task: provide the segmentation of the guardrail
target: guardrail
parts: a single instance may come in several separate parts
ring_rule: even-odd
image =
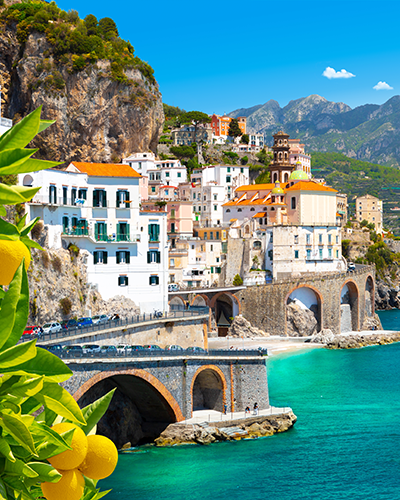
[[[97,333],[104,330],[126,326],[126,327],[133,326],[138,323],[155,321],[160,320],[171,320],[189,317],[194,317],[209,314],[209,307],[201,307],[193,309],[177,310],[173,310],[168,313],[145,313],[137,315],[124,319],[112,320],[102,323],[79,327],[73,327],[66,329],[64,329],[56,333],[45,333],[38,335],[23,335],[21,339],[22,342],[30,340],[33,338],[38,338],[40,342],[67,338],[72,336],[91,333]]]
[[[171,357],[169,358],[183,357],[187,358],[194,357],[213,357],[217,356],[228,357],[252,357],[267,356],[268,354],[267,349],[256,349],[242,350],[226,349],[195,352],[187,349],[181,350],[147,349],[132,350],[128,348],[122,351],[113,350],[113,351],[104,350],[99,352],[85,353],[72,350],[69,351],[60,349],[50,351],[63,359],[80,359],[86,358],[90,359],[94,358],[105,359],[140,357],[146,358],[153,357]]]

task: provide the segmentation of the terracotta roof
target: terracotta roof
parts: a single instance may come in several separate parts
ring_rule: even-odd
[[[90,176],[109,177],[143,177],[133,169],[127,164],[115,164],[95,163],[77,162],[73,161],[70,165],[72,165],[82,173],[86,173]]]
[[[271,190],[275,187],[275,183],[267,183],[265,184],[260,184],[244,185],[239,187],[235,190],[236,192],[249,191],[260,191]],[[287,182],[283,183],[280,183],[280,187],[284,189],[288,186]]]
[[[318,191],[333,192],[337,193],[338,191],[334,189],[315,182],[313,181],[298,181],[300,182],[296,182],[293,186],[287,188],[285,192],[292,191]]]
[[[264,212],[260,212],[256,214],[251,218],[262,218],[266,216],[266,213]]]

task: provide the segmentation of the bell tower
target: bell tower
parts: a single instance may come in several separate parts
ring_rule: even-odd
[[[290,175],[295,166],[290,163],[290,154],[289,135],[284,133],[283,130],[274,135],[274,145],[272,146],[273,154],[273,162],[269,165],[270,177],[270,182],[273,183],[279,182],[281,183],[288,182]]]

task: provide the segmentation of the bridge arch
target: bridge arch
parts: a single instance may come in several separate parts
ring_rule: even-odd
[[[204,294],[197,294],[193,299],[191,305],[194,306],[209,307],[210,303],[210,299]]]
[[[214,314],[216,323],[218,330],[218,336],[226,336],[231,323],[234,317],[241,313],[241,304],[237,297],[233,294],[229,292],[219,292],[210,300],[210,306]]]
[[[108,436],[118,447],[122,447],[125,443],[129,442],[133,445],[142,444],[154,441],[170,423],[182,421],[184,417],[178,403],[162,382],[153,375],[142,369],[131,368],[114,371],[100,372],[84,383],[73,395],[79,406],[83,407],[116,388],[112,401],[106,413],[98,423],[98,433]]]
[[[296,333],[296,335],[307,336],[320,331],[323,329],[323,294],[315,287],[308,284],[300,284],[290,290],[287,294],[285,299],[286,319],[286,326],[285,330],[289,337],[292,333]],[[293,302],[298,305],[301,309],[312,311],[317,324],[309,323],[306,325],[309,330],[300,331],[295,323],[292,311],[288,306]]]
[[[365,288],[365,315],[368,317],[373,317],[375,313],[375,287],[374,280],[371,274],[369,274],[366,279]]]
[[[192,379],[191,386],[192,412],[198,410],[205,409],[209,409],[223,412],[226,403],[227,385],[225,377],[222,371],[218,366],[212,365],[205,365],[197,369]]]
[[[174,295],[169,301],[169,305],[171,310],[176,309],[180,309],[185,308],[185,300],[179,295]]]
[[[340,299],[340,333],[351,331],[359,331],[359,297],[360,295],[357,283],[351,279],[347,279],[343,284],[341,288]]]

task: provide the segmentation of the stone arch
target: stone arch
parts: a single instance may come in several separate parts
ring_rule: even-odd
[[[126,369],[100,372],[84,383],[73,395],[80,407],[84,407],[116,387],[115,392],[109,408],[98,424],[98,433],[106,436],[113,440],[119,448],[129,441],[133,445],[151,442],[171,423],[182,421],[184,417],[178,403],[162,382],[146,370],[132,368]]]
[[[278,180],[278,175],[275,171],[273,181],[275,184]]]
[[[353,280],[349,279],[344,282],[341,288],[340,295],[340,333],[351,331],[359,331],[359,289],[357,284]]]
[[[207,295],[203,294],[197,294],[193,299],[191,304],[192,306],[209,307],[210,301]]]
[[[323,321],[323,294],[315,287],[308,284],[300,284],[289,291],[286,296],[285,301],[285,318],[286,322],[285,327],[285,331],[287,335],[296,334],[300,336],[306,336],[320,331],[324,328]],[[303,310],[303,315],[297,307],[288,307],[292,302]],[[304,321],[296,321],[296,315],[303,316]],[[315,318],[316,324],[314,323]]]
[[[197,409],[210,409],[222,412],[224,411],[224,406],[226,403],[227,385],[225,377],[221,369],[215,365],[204,365],[196,370],[191,383],[191,389],[192,413]]]
[[[241,313],[241,306],[240,302],[236,296],[228,292],[219,292],[211,299],[210,306],[214,315],[215,319],[218,329],[218,336],[226,336],[231,323],[234,317]]]
[[[285,173],[284,176],[283,182],[286,182],[284,183],[288,182],[289,178],[289,174],[287,173]]]
[[[169,300],[169,304],[170,310],[175,310],[185,308],[185,303],[186,301],[179,295],[175,295]]]
[[[373,317],[375,313],[375,286],[373,276],[369,274],[366,279],[365,288],[365,315],[368,317]]]

